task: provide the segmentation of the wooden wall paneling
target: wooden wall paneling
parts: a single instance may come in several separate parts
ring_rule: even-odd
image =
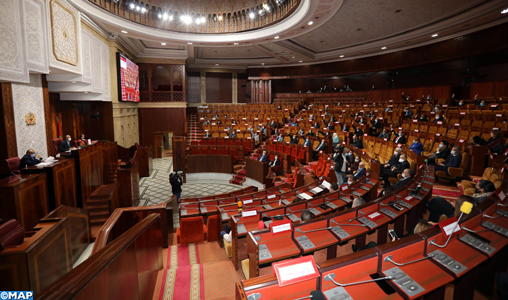
[[[0,218],[5,220],[16,219],[26,231],[31,231],[38,221],[48,213],[48,206],[49,208],[46,177],[46,173],[23,175],[24,180],[14,180],[15,178],[6,178],[0,182]],[[11,179],[12,183],[9,183],[9,179]]]
[[[140,201],[139,184],[139,165],[135,162],[130,168],[118,169],[118,179],[120,187],[121,187],[118,192],[119,194],[119,201],[120,207],[125,207],[138,206]]]
[[[403,89],[390,89],[389,92],[389,100],[392,100],[397,101],[401,100],[401,95],[402,91],[404,91]],[[409,92],[405,90],[405,94]]]
[[[153,133],[158,132],[173,132],[174,135],[183,135],[185,132],[185,128],[186,108],[140,108],[139,110],[140,143],[146,145],[152,145],[156,151],[153,139]]]
[[[251,85],[247,80],[248,78],[246,73],[238,73],[237,76],[237,86],[238,84],[237,91],[237,102],[240,103],[249,103],[251,98],[246,95],[251,95],[252,91],[251,90]]]
[[[11,83],[0,83],[1,92],[0,95],[2,103],[0,112],[3,115],[2,122],[0,122],[0,157],[6,157],[4,158],[14,157],[18,156],[16,135],[15,126],[13,106],[12,91],[12,87]]]
[[[200,103],[201,101],[201,83],[200,72],[188,72],[188,76],[187,79],[188,83],[187,88],[188,89],[187,94],[189,97],[187,98],[187,102],[190,103]]]
[[[186,168],[186,144],[187,146],[186,138],[183,136],[176,136],[174,135],[172,139],[173,145],[173,170],[185,170]]]
[[[44,243],[36,243],[33,247],[27,254],[27,258],[30,276],[30,283],[31,287],[36,294],[48,286],[62,276],[69,272],[72,268],[72,257],[71,246],[69,243],[69,233],[66,224],[67,219],[62,219],[43,238]]]
[[[508,79],[503,81],[498,81],[494,82],[494,97],[503,97],[508,96],[507,89],[506,91]],[[474,98],[474,95],[473,96]]]
[[[103,144],[101,158],[102,156],[103,170],[103,185],[113,184],[115,180],[115,177],[118,165],[118,149],[117,142],[105,142]]]
[[[232,73],[214,73],[206,72],[206,103],[232,103]]]
[[[51,118],[51,107],[49,98],[48,83],[46,79],[46,75],[42,75],[43,102],[44,107],[45,123],[46,133],[47,147],[47,151],[48,155],[53,155],[54,151],[55,152],[52,141],[53,137],[53,132]]]
[[[51,179],[53,182],[52,188],[54,192],[55,207],[50,207],[51,210],[62,205],[74,207],[78,206],[76,193],[75,162],[72,158],[62,163],[62,165],[58,168],[51,168]]]

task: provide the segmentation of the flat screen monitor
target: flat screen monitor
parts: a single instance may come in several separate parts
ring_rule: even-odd
[[[119,100],[129,102],[140,102],[139,93],[139,66],[134,63],[127,58],[123,55],[117,52],[117,60],[118,90]]]

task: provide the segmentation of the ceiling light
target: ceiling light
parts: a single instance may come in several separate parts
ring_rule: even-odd
[[[500,13],[504,14],[508,13],[508,8],[501,11],[503,12]]]
[[[170,21],[173,20],[173,15],[170,15],[169,18]]]
[[[434,34],[430,37],[437,37],[438,36],[437,32],[436,34]]]
[[[340,55],[340,58],[343,58],[344,56],[345,55]]]
[[[255,18],[255,15],[252,11],[249,15],[250,18],[253,19]]]
[[[167,44],[163,42],[160,44],[164,46]]]
[[[140,7],[138,6],[136,6],[136,11],[140,11]]]
[[[200,24],[201,23],[201,19],[199,18],[196,19],[196,24]]]
[[[216,64],[214,65],[219,66],[219,64]]]
[[[193,43],[192,42],[188,42],[188,45],[192,45]]]
[[[129,33],[128,32],[124,30],[120,31],[125,34]]]
[[[295,57],[296,56],[291,57],[294,59]]]
[[[263,10],[259,10],[258,14],[259,12],[259,15],[261,15],[263,14]]]
[[[162,14],[158,14],[158,18],[161,19],[162,18]]]
[[[135,4],[132,3],[129,5],[130,9],[134,9],[135,8]]]
[[[86,94],[90,93],[87,91],[88,92],[83,92]]]
[[[266,65],[264,64],[266,63],[261,63],[262,66]]]
[[[165,12],[162,16],[162,17],[165,22],[168,18],[168,14],[166,13]]]
[[[201,22],[204,23],[205,23],[206,19],[204,16],[202,17],[201,18]]]
[[[265,8],[267,12],[270,12],[270,7],[268,6]]]
[[[279,36],[275,36],[274,39],[279,39]]]
[[[219,15],[218,18],[219,21],[222,21],[223,17],[222,15]]]
[[[142,13],[145,13],[146,12],[146,8],[144,7],[142,7],[141,10]]]
[[[309,24],[307,25],[312,25],[313,23],[313,21],[311,21],[307,23]]]
[[[383,47],[380,49],[384,50],[388,48],[387,47]]]
[[[235,42],[234,45],[238,45],[240,43]]]
[[[73,84],[77,82],[76,81],[72,81]]]
[[[300,60],[299,63],[300,63],[304,62]]]

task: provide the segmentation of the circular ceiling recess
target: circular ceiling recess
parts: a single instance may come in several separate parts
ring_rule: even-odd
[[[269,26],[278,23],[292,14],[303,0],[143,0],[87,0],[117,16],[146,26],[175,32],[205,34],[223,34],[249,31]]]

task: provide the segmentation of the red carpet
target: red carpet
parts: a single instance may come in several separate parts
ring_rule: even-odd
[[[194,244],[190,244],[188,245],[175,245],[171,246],[168,250],[168,257],[167,264],[168,268],[176,268],[195,264],[199,264],[200,260],[199,259],[199,255],[198,246]]]
[[[433,196],[439,196],[445,198],[443,199],[452,200],[456,200],[456,198],[462,194],[458,188],[454,185],[444,185],[440,183],[435,183],[433,187]]]

